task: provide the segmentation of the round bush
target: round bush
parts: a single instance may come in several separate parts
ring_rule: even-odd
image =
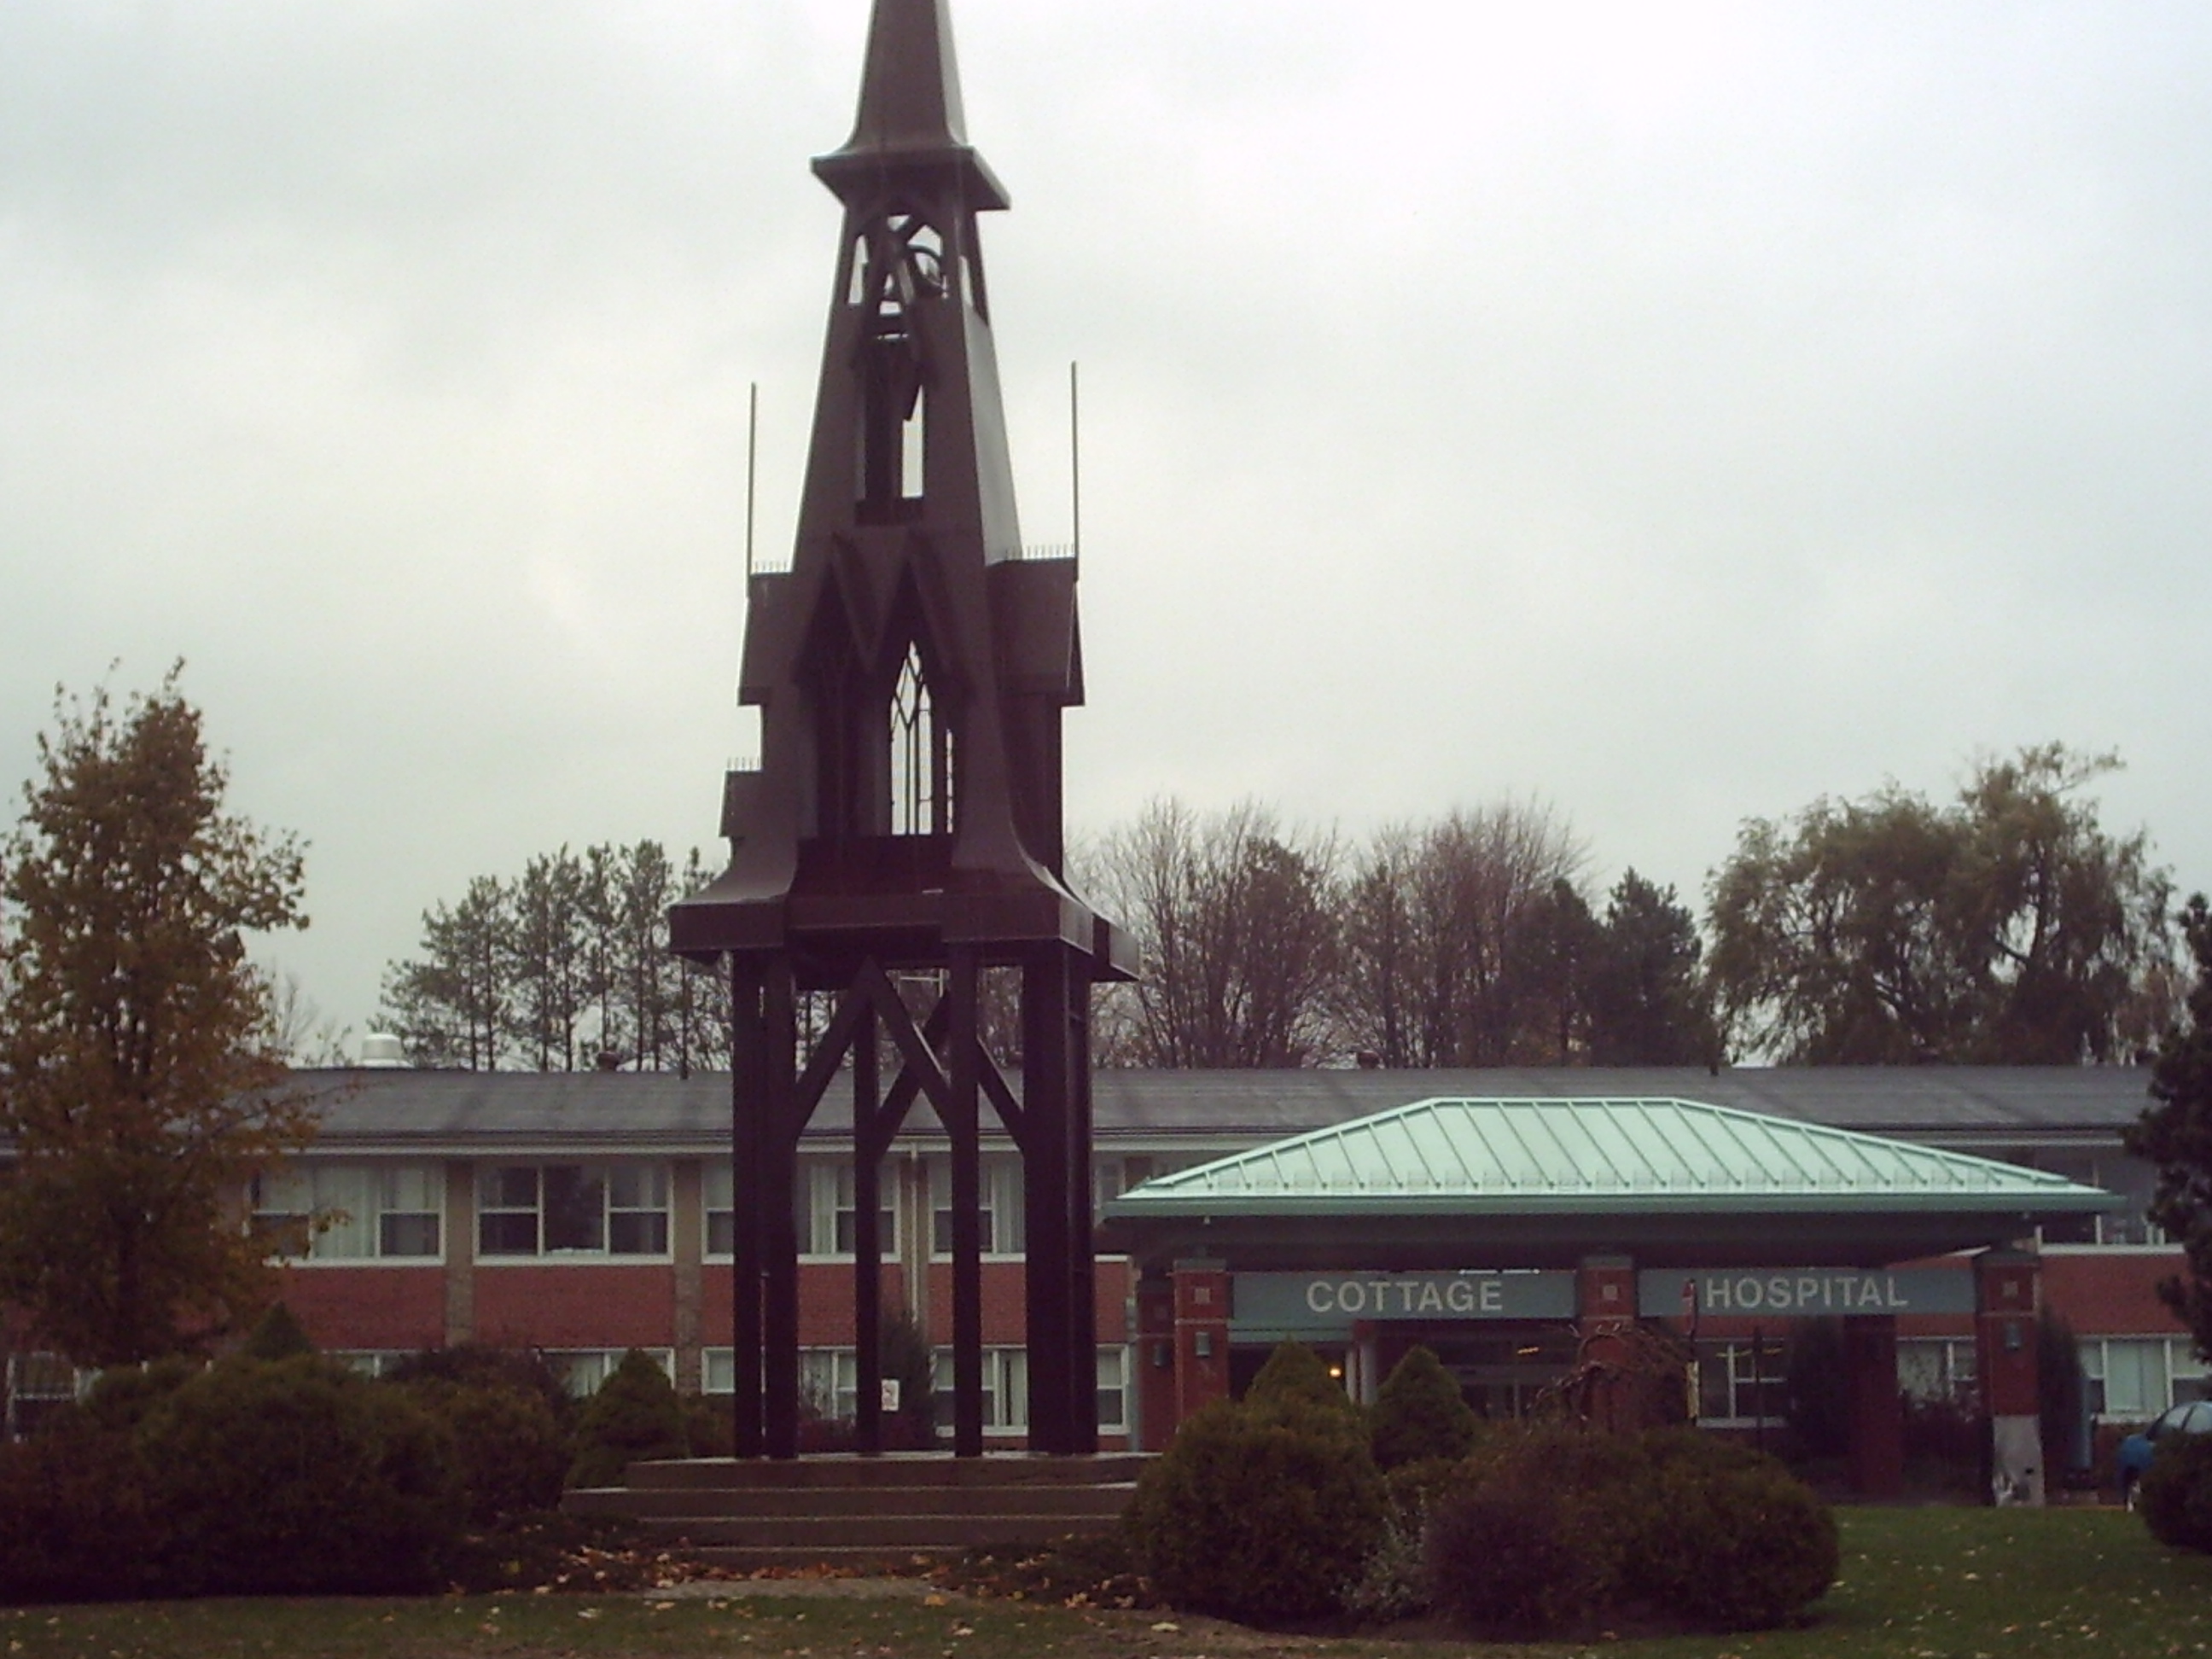
[[[1832,1515],[1810,1490],[1782,1468],[1680,1457],[1659,1467],[1655,1480],[1656,1505],[1631,1552],[1630,1580],[1634,1588],[1659,1606],[1695,1624],[1721,1632],[1765,1628],[1794,1618],[1825,1593],[1835,1578],[1839,1559],[1838,1534]]]
[[[316,1347],[298,1320],[283,1302],[278,1300],[265,1310],[241,1346],[239,1352],[248,1358],[269,1361],[279,1360],[314,1352]]]
[[[565,1437],[550,1409],[538,1394],[499,1384],[459,1385],[430,1380],[404,1386],[444,1426],[453,1447],[455,1474],[464,1512],[471,1522],[486,1527],[511,1514],[555,1508],[559,1503],[570,1458]]]
[[[1503,1636],[1540,1636],[1554,1630],[1577,1610],[1595,1600],[1593,1553],[1575,1534],[1570,1505],[1558,1488],[1516,1481],[1492,1481],[1454,1494],[1437,1505],[1430,1516],[1425,1543],[1426,1576],[1432,1604],[1465,1627]]]
[[[403,1357],[385,1376],[385,1380],[400,1382],[442,1382],[460,1386],[510,1388],[536,1395],[544,1401],[565,1435],[573,1430],[580,1406],[563,1380],[539,1352],[470,1342],[418,1351]]]
[[[101,1429],[126,1433],[135,1431],[148,1413],[164,1398],[202,1372],[203,1364],[181,1356],[171,1356],[138,1366],[118,1366],[101,1371],[79,1407],[85,1418]]]
[[[152,1474],[151,1504],[170,1534],[162,1574],[167,1589],[185,1595],[379,1593],[417,1590],[432,1586],[459,1522],[450,1439],[403,1390],[378,1385],[330,1362],[306,1356],[272,1363],[239,1358],[225,1361],[172,1391],[148,1412],[137,1431],[138,1448]]]
[[[2156,1443],[2156,1452],[2139,1483],[2138,1508],[2154,1537],[2168,1547],[2212,1553],[2212,1436],[2184,1434],[2162,1437]]]
[[[602,1487],[618,1484],[631,1461],[684,1457],[688,1451],[683,1407],[672,1383],[657,1362],[642,1350],[629,1350],[583,1409],[576,1428],[576,1455],[568,1474],[569,1485],[580,1487]]]
[[[1461,1458],[1472,1449],[1479,1421],[1465,1402],[1457,1382],[1427,1346],[1416,1345],[1403,1358],[1378,1389],[1371,1422],[1372,1450],[1376,1464],[1386,1470],[1425,1460]]]
[[[1269,1407],[1218,1401],[1184,1422],[1170,1448],[1144,1473],[1132,1506],[1129,1526],[1138,1555],[1158,1594],[1176,1607],[1258,1623],[1303,1620],[1334,1612],[1382,1534],[1382,1486],[1363,1437],[1337,1427],[1312,1405]]]
[[[1242,1402],[1249,1410],[1274,1421],[1292,1423],[1311,1415],[1314,1428],[1365,1436],[1365,1414],[1317,1354],[1303,1343],[1285,1342],[1279,1345],[1255,1376]]]
[[[1483,1437],[1474,1455],[1461,1462],[1462,1485],[1438,1499],[1431,1510],[1425,1557],[1435,1604],[1471,1626],[1511,1634],[1541,1633],[1573,1613],[1602,1608],[1618,1598],[1639,1535],[1659,1521],[1653,1498],[1654,1463],[1640,1441],[1575,1425],[1534,1423]]]
[[[1699,1626],[1729,1631],[1767,1626],[1793,1617],[1826,1590],[1838,1568],[1838,1540],[1832,1517],[1813,1492],[1764,1454],[1688,1430],[1661,1430],[1631,1437],[1565,1425],[1537,1425],[1484,1437],[1476,1455],[1459,1464],[1462,1484],[1431,1509],[1425,1559],[1434,1603],[1473,1626],[1513,1635],[1546,1634],[1571,1618],[1600,1618],[1629,1605],[1662,1613]]]
[[[146,1594],[152,1585],[151,1566],[161,1551],[161,1528],[149,1504],[149,1474],[128,1432],[104,1429],[80,1413],[28,1441],[0,1444],[0,1602],[105,1600]]]

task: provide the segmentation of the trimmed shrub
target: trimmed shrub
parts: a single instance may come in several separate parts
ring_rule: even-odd
[[[568,1473],[568,1484],[582,1488],[618,1485],[631,1461],[684,1457],[688,1452],[683,1407],[672,1383],[657,1362],[642,1350],[631,1349],[585,1406],[577,1424],[575,1455]]]
[[[149,1474],[128,1431],[100,1428],[87,1413],[73,1413],[51,1430],[27,1442],[0,1444],[0,1602],[105,1600],[143,1595],[153,1587],[152,1566],[161,1549],[161,1528],[149,1504]]]
[[[1387,1507],[1378,1540],[1357,1575],[1345,1588],[1340,1600],[1346,1611],[1385,1622],[1425,1611],[1431,1603],[1423,1553],[1425,1523],[1390,1505]]]
[[[127,1433],[135,1431],[149,1411],[176,1389],[199,1375],[205,1368],[198,1362],[182,1356],[170,1356],[137,1367],[122,1366],[101,1371],[78,1409],[98,1429]]]
[[[270,1305],[260,1317],[238,1352],[246,1358],[268,1361],[276,1361],[316,1352],[314,1345],[284,1302],[279,1301]]]
[[[735,1455],[735,1401],[728,1395],[679,1394],[689,1456],[709,1458],[727,1458]]]
[[[2212,1436],[2184,1434],[2160,1437],[2153,1460],[2139,1482],[2138,1508],[2153,1536],[2167,1547],[2212,1553]]]
[[[1310,1410],[1322,1413],[1320,1421],[1351,1431],[1364,1431],[1364,1413],[1314,1350],[1300,1342],[1284,1342],[1277,1346],[1250,1383],[1242,1404],[1275,1420],[1289,1420]]]
[[[472,1524],[487,1527],[511,1515],[554,1508],[559,1503],[570,1457],[565,1436],[544,1400],[538,1394],[498,1383],[458,1384],[428,1378],[404,1385],[404,1391],[422,1406],[446,1430],[453,1447],[454,1473],[465,1515]]]
[[[1540,1493],[1553,1505],[1557,1522],[1580,1553],[1581,1560],[1571,1577],[1576,1604],[1607,1604],[1621,1596],[1638,1540],[1647,1528],[1665,1523],[1652,1499],[1655,1468],[1644,1437],[1615,1434],[1577,1423],[1536,1425],[1503,1449],[1493,1482]]]
[[[1383,1473],[1383,1486],[1386,1504],[1391,1515],[1413,1525],[1417,1532],[1439,1502],[1468,1483],[1468,1459],[1429,1459],[1401,1464]]]
[[[1435,1504],[1430,1519],[1425,1558],[1434,1604],[1470,1626],[1501,1635],[1542,1635],[1576,1618],[1599,1619],[1624,1607],[1652,1610],[1701,1627],[1730,1631],[1767,1626],[1793,1617],[1824,1593],[1838,1571],[1838,1535],[1826,1508],[1775,1460],[1721,1437],[1663,1429],[1631,1437],[1554,1425],[1486,1437],[1476,1455],[1458,1466],[1462,1484]]]
[[[1839,1547],[1833,1516],[1810,1490],[1778,1465],[1764,1467],[1681,1457],[1657,1468],[1655,1510],[1632,1551],[1629,1577],[1633,1588],[1678,1616],[1718,1632],[1770,1628],[1796,1616],[1825,1593],[1838,1571]]]
[[[2088,1470],[2092,1461],[2088,1415],[2084,1407],[2085,1381],[2079,1340],[2069,1322],[2047,1302],[2039,1315],[2038,1346],[2038,1392],[2039,1429],[2046,1474],[2057,1486]]]
[[[1130,1513],[1131,1533],[1139,1558],[1158,1592],[1173,1606],[1256,1623],[1302,1620],[1335,1612],[1380,1539],[1383,1522],[1381,1484],[1364,1438],[1340,1425],[1345,1418],[1294,1398],[1211,1405],[1184,1423],[1169,1448],[1141,1477]]]
[[[1479,1421],[1464,1401],[1457,1382],[1427,1346],[1418,1345],[1407,1352],[1379,1389],[1371,1417],[1371,1448],[1376,1462],[1386,1470],[1425,1460],[1462,1458],[1472,1449]]]
[[[900,1409],[886,1416],[883,1426],[885,1449],[892,1450],[923,1450],[934,1446],[937,1436],[933,1396],[934,1370],[933,1353],[920,1328],[902,1306],[885,1310],[880,1325],[880,1351],[883,1376],[900,1383]]]
[[[376,1384],[326,1360],[307,1355],[274,1363],[234,1358],[174,1389],[146,1413],[137,1433],[137,1448],[151,1473],[150,1503],[169,1533],[161,1570],[164,1589],[184,1595],[388,1593],[428,1589],[457,1530],[453,1447],[445,1431],[403,1391]]]
[[[1598,1562],[1584,1541],[1576,1538],[1565,1493],[1538,1483],[1494,1480],[1451,1498],[1431,1516],[1425,1547],[1427,1578],[1434,1604],[1460,1624],[1490,1634],[1537,1636],[1553,1631],[1595,1597]]]
[[[565,1380],[536,1350],[504,1348],[487,1344],[464,1343],[422,1350],[405,1356],[384,1374],[386,1381],[403,1382],[435,1380],[462,1386],[511,1388],[535,1395],[544,1402],[565,1435],[573,1430],[578,1413],[578,1401],[568,1391]]]

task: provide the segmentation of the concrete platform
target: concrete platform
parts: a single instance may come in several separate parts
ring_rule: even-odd
[[[820,1563],[851,1566],[986,1547],[1039,1547],[1073,1534],[1107,1532],[1123,1514],[1148,1455],[1125,1452],[1073,1458],[1015,1454],[963,1460],[936,1452],[866,1456],[830,1455],[787,1461],[711,1459],[641,1462],[629,1467],[623,1486],[572,1491],[563,1503],[572,1512],[624,1516],[690,1543],[701,1559],[720,1565],[747,1568]]]

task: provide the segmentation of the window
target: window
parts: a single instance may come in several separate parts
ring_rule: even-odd
[[[1972,1338],[1905,1338],[1897,1343],[1898,1385],[1902,1395],[1919,1402],[1968,1401],[1973,1398],[1977,1376],[1976,1345]]]
[[[664,1255],[668,1253],[669,1186],[665,1166],[654,1164],[614,1165],[606,1175],[609,1249],[618,1255]]]
[[[79,1373],[70,1362],[60,1355],[40,1352],[23,1352],[9,1355],[5,1368],[5,1429],[9,1438],[21,1437],[38,1431],[48,1419],[64,1410],[92,1381],[94,1372]]]
[[[1126,1429],[1126,1383],[1127,1349],[1121,1346],[1100,1346],[1097,1353],[1097,1416],[1098,1427],[1105,1431]]]
[[[2160,1246],[2166,1242],[2164,1232],[2148,1219],[2148,1209],[2155,1188],[2155,1167],[2110,1146],[2102,1148],[2014,1147],[2001,1153],[2005,1160],[2061,1176],[2081,1184],[2103,1188],[2129,1200],[2126,1207],[2112,1213],[2056,1218],[2039,1228],[2039,1241],[2047,1245]]]
[[[727,1347],[707,1347],[702,1352],[702,1392],[711,1395],[727,1395],[734,1393],[735,1360],[733,1349]]]
[[[799,1355],[799,1391],[805,1408],[822,1419],[851,1422],[857,1416],[857,1352],[852,1348],[802,1349]],[[733,1349],[711,1346],[702,1352],[702,1391],[713,1395],[728,1395],[734,1391],[735,1363]]]
[[[732,1164],[724,1158],[708,1159],[702,1169],[702,1201],[705,1233],[703,1246],[706,1256],[727,1259],[734,1254],[734,1177]]]
[[[442,1249],[442,1169],[432,1164],[296,1164],[258,1177],[252,1192],[256,1222],[264,1227],[306,1234],[307,1261],[424,1260],[438,1258]]]
[[[409,1356],[403,1351],[373,1350],[336,1350],[328,1352],[327,1358],[343,1364],[361,1375],[373,1378],[380,1377],[390,1374]]]
[[[2203,1362],[2194,1354],[2191,1339],[2183,1335],[2140,1338],[2081,1338],[2078,1345],[2087,1384],[2087,1407],[2094,1418],[2125,1421],[2148,1421],[2173,1405],[2190,1399],[2212,1397]]]
[[[794,1218],[801,1254],[818,1257],[851,1256],[856,1237],[855,1182],[851,1164],[819,1159],[801,1161],[794,1206]],[[714,1159],[702,1167],[702,1206],[706,1231],[705,1251],[708,1257],[730,1258],[734,1249],[734,1178],[729,1164]],[[878,1246],[884,1259],[896,1258],[899,1249],[896,1212],[892,1200],[895,1178],[888,1170],[882,1175],[878,1194]]]
[[[857,1418],[857,1353],[853,1348],[803,1349],[799,1355],[799,1390],[802,1401],[815,1415],[826,1420],[849,1422]]]
[[[817,1160],[802,1164],[797,1218],[802,1252],[817,1256],[852,1256],[855,1248],[857,1216],[854,1170],[851,1164]],[[887,1186],[879,1175],[878,1224],[878,1246],[884,1257],[897,1255],[896,1218]]]
[[[604,1164],[493,1165],[479,1172],[478,1195],[478,1254],[489,1258],[562,1255],[665,1255],[668,1251],[669,1180],[665,1165],[651,1162]]]
[[[1775,1425],[1783,1424],[1787,1347],[1778,1340],[1754,1345],[1747,1340],[1701,1341],[1697,1345],[1700,1420],[1709,1424]]]
[[[1027,1354],[1023,1348],[987,1348],[982,1354],[982,1426],[987,1432],[1011,1433],[1024,1431],[1027,1425]],[[934,1352],[933,1395],[939,1426],[950,1429],[955,1418],[955,1374],[952,1351],[940,1348]]]
[[[981,1249],[983,1255],[1016,1255],[1024,1249],[1024,1192],[1022,1164],[1018,1156],[987,1156],[981,1160],[980,1220]],[[951,1170],[949,1158],[940,1158],[930,1160],[929,1176],[933,1215],[933,1253],[939,1258],[950,1257],[952,1253]]]
[[[623,1358],[627,1349],[544,1350],[542,1357],[573,1397],[586,1398],[597,1392]],[[647,1354],[673,1382],[674,1351],[667,1349],[646,1349]]]

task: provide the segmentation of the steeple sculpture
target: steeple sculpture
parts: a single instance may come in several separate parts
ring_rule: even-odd
[[[912,1107],[926,1098],[950,1142],[955,1452],[982,1450],[979,1110],[988,1102],[1024,1158],[1030,1437],[1033,1449],[1072,1454],[1096,1449],[1090,1133],[1089,1003],[1093,982],[1129,976],[1127,939],[1064,882],[1060,714],[1083,699],[1073,561],[1022,555],[976,216],[1009,205],[1002,186],[965,137],[945,0],[876,0],[853,137],[813,168],[844,205],[843,227],[792,567],[750,575],[739,697],[761,710],[761,765],[726,777],[721,826],[732,850],[727,872],[670,913],[673,948],[691,958],[727,960],[732,995],[736,1413],[739,1455],[795,1455],[798,1438],[797,1140],[828,1089],[848,1078],[853,1091],[858,1435],[864,1450],[880,1446],[878,1172]],[[1018,982],[1018,1090],[986,1050],[979,1028],[980,989],[994,969]],[[793,1007],[804,992],[834,993],[836,1009],[820,1040],[802,1053]],[[933,1005],[917,1018],[899,992],[920,985]]]

